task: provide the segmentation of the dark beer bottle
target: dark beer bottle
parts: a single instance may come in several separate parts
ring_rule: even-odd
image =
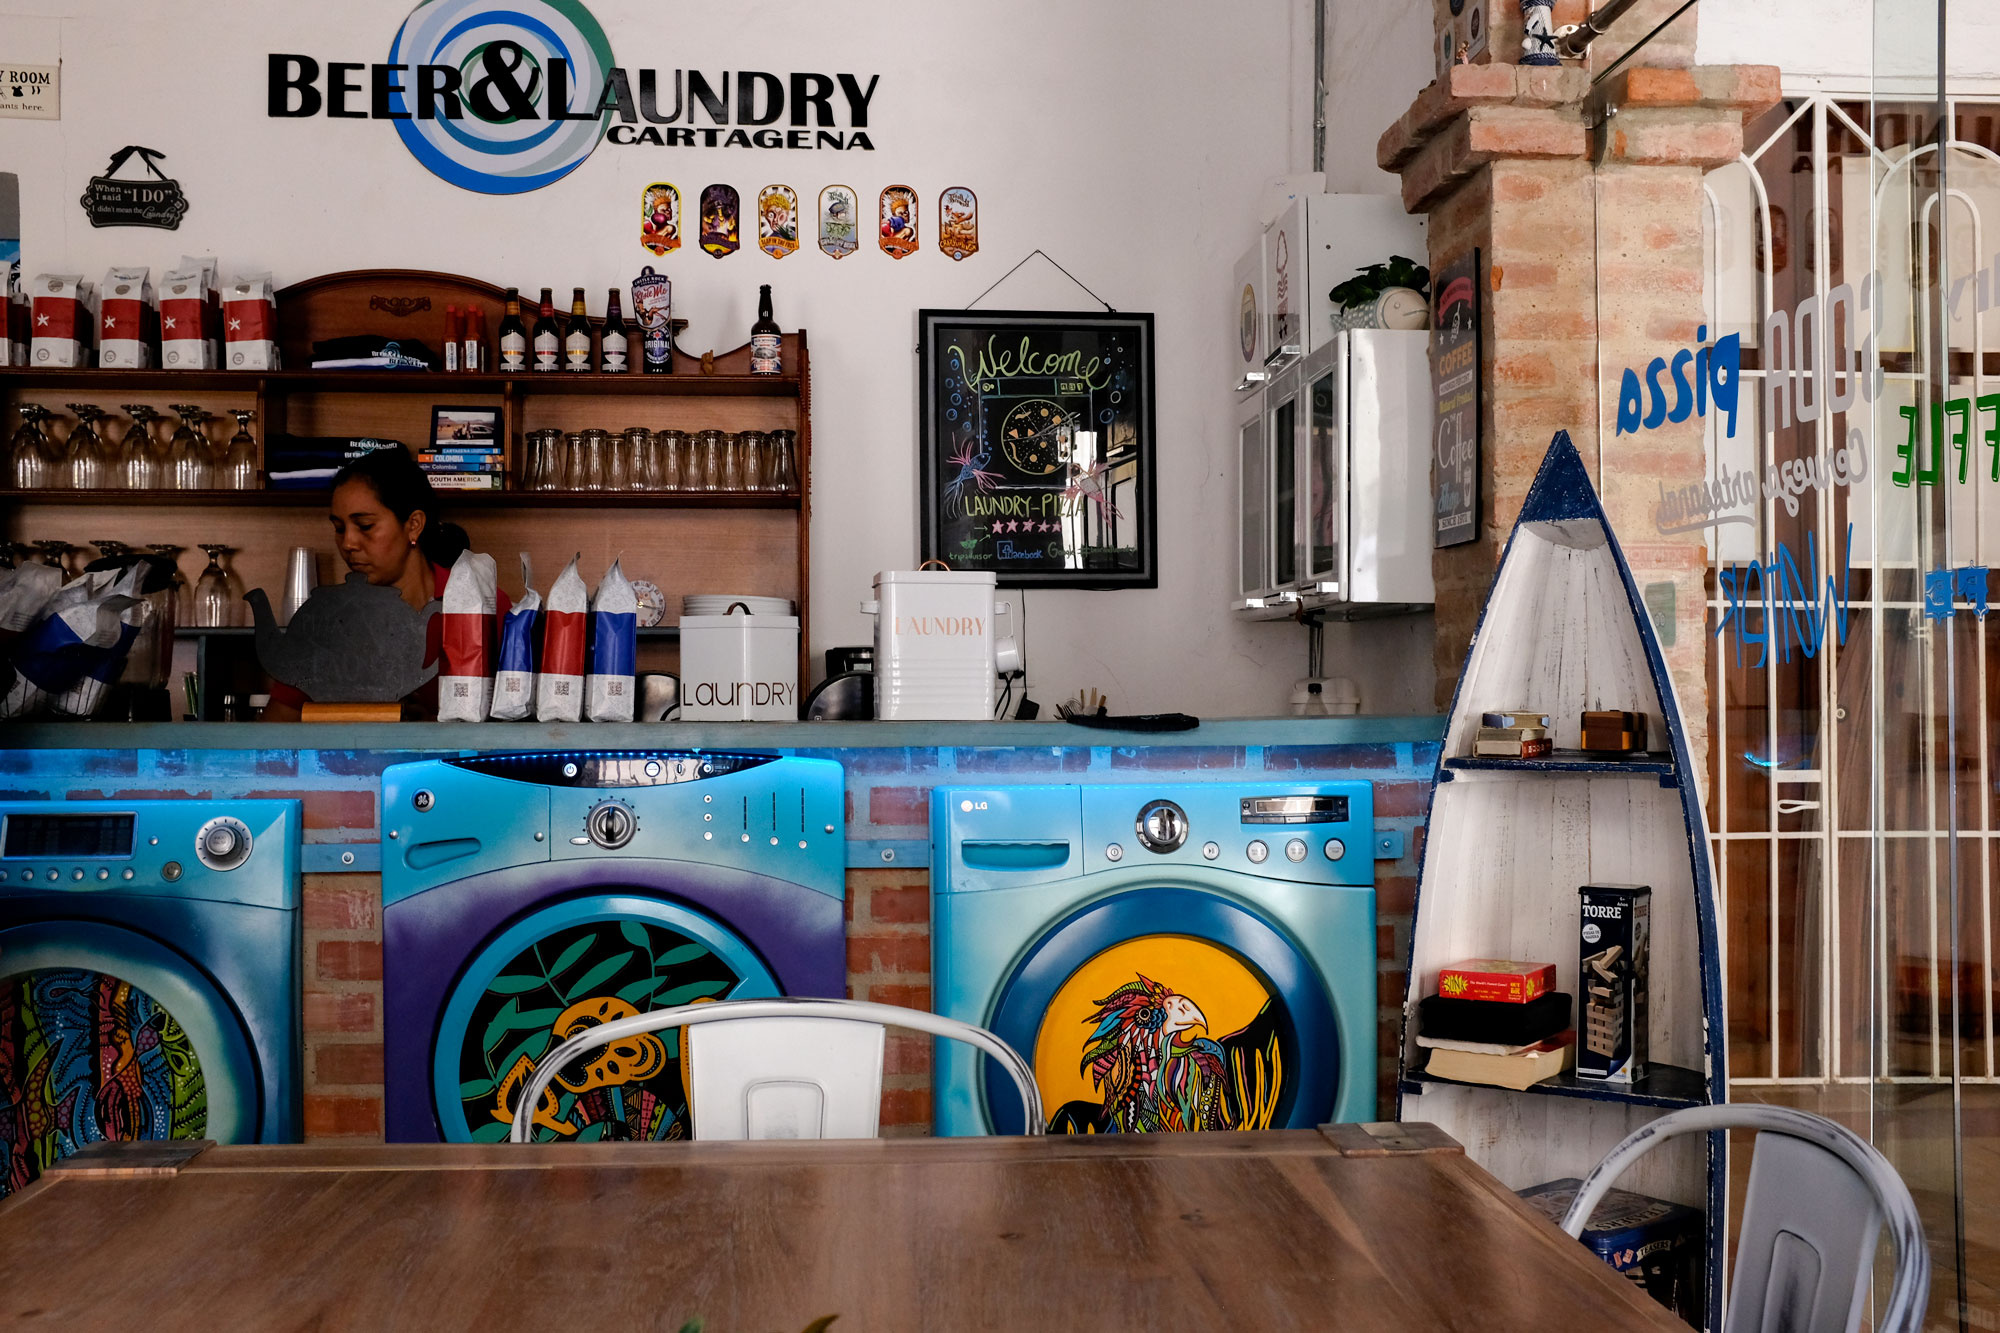
[[[782,373],[782,335],[772,313],[771,287],[767,284],[760,286],[758,317],[752,327],[750,341],[750,370],[752,374],[775,375]]]
[[[586,311],[584,289],[576,286],[573,290],[572,309],[564,340],[564,369],[569,372],[588,372],[591,368],[592,335]]]
[[[546,287],[541,290],[539,314],[533,330],[533,370],[537,372],[552,372],[561,370],[562,340],[553,312],[552,290]]]
[[[629,368],[629,334],[622,318],[619,289],[613,288],[609,292],[606,318],[602,329],[600,368],[604,373],[625,373]]]
[[[528,369],[528,345],[527,332],[521,317],[518,289],[508,288],[506,296],[505,312],[498,327],[501,369],[506,372],[520,372]]]

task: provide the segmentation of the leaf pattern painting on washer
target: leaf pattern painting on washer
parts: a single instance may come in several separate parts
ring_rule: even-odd
[[[28,1184],[55,1162],[91,1142],[201,1138],[208,1127],[205,1079],[190,1039],[172,1014],[144,991],[116,977],[89,969],[45,969],[0,979],[0,1198]]]
[[[723,998],[742,978],[706,946],[670,929],[630,919],[587,923],[551,931],[500,968],[472,1010],[459,1056],[459,1098],[471,1140],[495,1143],[506,1139],[518,1102],[543,1056],[564,1041],[602,1023],[658,1009]],[[693,1137],[678,1029],[626,1038],[588,1052],[556,1075],[534,1111],[535,1141],[663,1140]]]

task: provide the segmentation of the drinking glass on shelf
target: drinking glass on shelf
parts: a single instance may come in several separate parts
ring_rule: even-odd
[[[786,429],[771,432],[768,441],[768,454],[766,476],[766,489],[781,493],[791,493],[798,489],[796,457],[796,432]]]
[[[654,441],[660,464],[660,489],[666,491],[679,491],[687,488],[685,471],[688,455],[688,438],[685,432],[676,429],[654,432]]]
[[[232,490],[250,490],[261,488],[257,465],[257,443],[250,431],[250,424],[256,415],[254,409],[230,409],[238,424],[238,430],[230,439],[223,457],[219,480],[220,488]]]
[[[66,488],[80,490],[100,490],[107,486],[106,448],[95,424],[106,415],[96,405],[70,403],[69,408],[77,415],[77,424],[66,443],[63,458],[63,481]]]
[[[174,404],[169,406],[182,418],[170,441],[169,460],[172,487],[180,491],[213,489],[214,484],[214,468],[211,450],[202,435],[201,423],[207,416],[197,405]]]
[[[586,456],[602,459],[602,489],[610,491],[623,491],[629,489],[632,477],[630,456],[623,436],[614,436],[607,430],[592,427],[584,432]]]
[[[24,403],[18,408],[22,422],[11,439],[9,451],[9,485],[23,490],[48,488],[56,484],[56,466],[58,455],[45,424],[53,414],[40,404]]]
[[[159,416],[151,406],[143,404],[123,405],[132,422],[121,443],[114,476],[124,488],[134,490],[156,490],[164,485],[166,478],[165,458],[153,435],[152,424]]]
[[[693,452],[695,477],[688,482],[687,488],[705,491],[720,490],[724,472],[724,449],[726,434],[719,430],[710,429],[698,432],[694,438]]]
[[[536,483],[539,490],[562,490],[568,485],[567,444],[562,431],[550,428],[537,432],[537,445]]]
[[[184,575],[179,571],[178,558],[183,547],[166,543],[147,543],[146,548],[151,554],[163,558],[174,565],[172,584],[174,619],[176,624],[192,623],[192,590]]]
[[[740,492],[744,490],[743,457],[740,434],[733,432],[724,433],[720,454],[722,470],[717,489],[729,492]]]
[[[567,432],[562,437],[563,445],[565,489],[573,491],[586,489],[584,449],[582,436],[575,432]]]
[[[223,544],[198,543],[200,549],[208,554],[209,562],[200,575],[194,589],[191,623],[198,627],[211,628],[232,626],[238,622],[241,599],[241,587],[233,572],[224,565],[221,558],[233,549]]]
[[[630,489],[650,491],[661,489],[659,478],[660,474],[656,444],[651,431],[643,427],[629,427],[621,433],[621,440],[630,460]]]
[[[606,489],[608,469],[606,432],[600,429],[586,429],[574,438],[578,440],[571,454],[572,463],[571,486],[572,490],[601,491]]]
[[[737,451],[740,456],[741,482],[740,490],[756,492],[766,489],[764,478],[767,462],[767,437],[764,432],[752,430],[737,432]]]

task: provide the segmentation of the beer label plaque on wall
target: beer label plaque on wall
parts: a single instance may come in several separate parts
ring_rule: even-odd
[[[677,187],[667,182],[653,182],[642,190],[642,218],[641,245],[656,256],[662,256],[679,248],[681,243],[681,198]]]
[[[700,244],[704,251],[717,258],[725,257],[736,252],[739,247],[739,224],[740,202],[738,193],[731,185],[717,183],[705,187],[701,195]]]
[[[818,244],[821,250],[835,260],[855,253],[858,248],[858,213],[857,196],[851,187],[834,184],[824,187],[819,196]]]
[[[880,198],[880,248],[894,259],[900,259],[919,249],[919,205],[915,192],[907,186],[893,185],[883,189]]]
[[[104,174],[92,178],[79,200],[95,228],[129,226],[177,229],[189,206],[178,182],[166,177],[157,164],[165,155],[154,149],[130,144],[113,153]],[[149,175],[135,178],[119,178],[116,174],[136,157]]]
[[[961,261],[979,250],[978,202],[973,191],[965,187],[950,187],[940,194],[938,225],[940,251],[955,261]]]
[[[772,257],[781,259],[795,252],[798,247],[798,196],[791,187],[780,184],[763,187],[758,196],[758,218],[759,248]]]

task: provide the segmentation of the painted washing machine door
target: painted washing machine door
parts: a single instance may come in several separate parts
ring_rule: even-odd
[[[442,1137],[451,1142],[504,1142],[521,1094],[542,1056],[568,1038],[611,1019],[692,1003],[735,998],[767,998],[783,994],[771,972],[744,939],[697,910],[653,898],[607,892],[546,905],[514,920],[477,953],[452,988],[432,1050],[433,1101]],[[659,1140],[693,1138],[679,1031],[662,1031],[599,1047],[557,1075],[534,1115],[535,1141]]]
[[[993,1030],[1031,1061],[1052,1133],[1159,1132],[1310,1127],[1327,1120],[1338,1090],[1341,1052],[1334,1010],[1318,973],[1294,944],[1271,924],[1230,899],[1188,888],[1154,887],[1127,891],[1083,906],[1043,933],[1000,989]],[[1022,1131],[1019,1098],[993,1061],[985,1061],[985,1104],[996,1134]]]
[[[223,1142],[255,1142],[259,1135],[261,1112],[257,1066],[242,1020],[232,1005],[194,963],[144,934],[97,923],[49,920],[0,930],[0,1198],[26,1185],[56,1161],[89,1143],[104,1140],[213,1139]]]

